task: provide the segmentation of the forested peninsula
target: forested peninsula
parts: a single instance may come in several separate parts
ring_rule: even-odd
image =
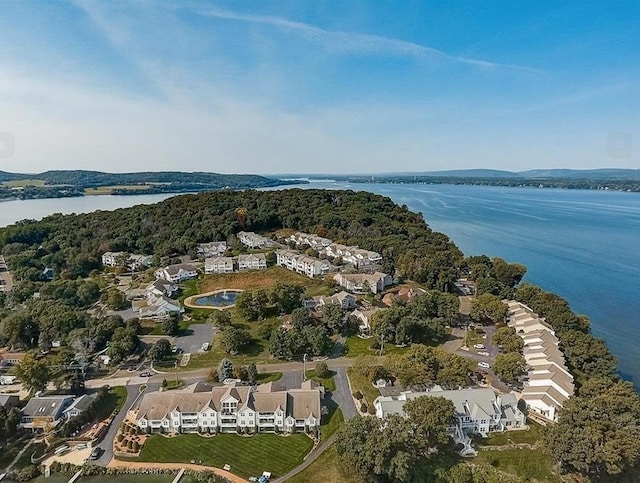
[[[578,474],[595,481],[611,481],[615,477],[633,479],[640,456],[640,401],[631,383],[620,380],[616,361],[602,341],[591,335],[588,317],[574,314],[565,300],[521,281],[527,267],[481,256],[466,257],[446,235],[433,231],[422,216],[394,203],[390,198],[366,192],[291,189],[283,191],[222,191],[178,196],[153,205],[75,215],[53,215],[36,222],[25,220],[0,230],[0,249],[14,277],[14,290],[0,296],[0,345],[19,350],[36,350],[43,336],[72,346],[75,339],[89,338],[96,350],[119,344],[125,350],[136,343],[138,325],[86,311],[102,297],[100,284],[101,254],[112,251],[152,255],[155,267],[175,262],[176,257],[194,253],[198,243],[232,239],[241,232],[272,234],[284,229],[306,232],[382,254],[382,268],[397,284],[411,282],[428,291],[453,292],[460,277],[474,281],[477,295],[489,300],[478,319],[486,318],[493,303],[512,298],[530,306],[552,326],[576,384],[576,392],[561,411],[557,423],[547,426],[542,436],[546,449],[564,472]],[[376,426],[381,443],[376,452],[393,438],[393,451],[378,456],[385,459],[381,471],[359,451],[337,456],[343,465],[357,468],[363,481],[450,481],[459,466],[439,456],[452,450],[439,442],[426,451],[403,432],[393,433],[393,424],[386,429]],[[406,362],[405,366],[420,372],[421,359],[410,356],[430,351],[415,343],[399,362]],[[384,329],[396,330],[403,325],[402,307],[388,312],[402,317],[394,328],[393,317],[386,317]],[[341,433],[347,443],[350,428],[369,424],[356,417]],[[401,480],[383,471],[406,468]],[[361,433],[352,430],[355,439]],[[468,478],[456,481],[480,481]]]
[[[293,181],[248,174],[225,174],[202,172],[153,172],[113,173],[79,170],[56,170],[35,174],[12,173],[0,171],[0,199],[28,199],[74,197],[89,195],[124,195],[195,192],[224,189],[241,189],[271,187],[287,184],[299,184],[305,181]]]

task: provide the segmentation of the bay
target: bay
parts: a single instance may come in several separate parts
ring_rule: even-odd
[[[399,204],[406,204],[411,210],[421,212],[432,228],[450,236],[466,255],[486,254],[525,264],[528,268],[525,279],[567,299],[575,311],[590,316],[594,335],[602,337],[620,362],[620,371],[625,378],[640,382],[640,356],[637,347],[640,324],[640,249],[640,195],[633,193],[579,190],[566,190],[477,186],[398,184],[351,184],[322,182],[295,186],[299,188],[351,189],[368,191],[387,196]],[[100,209],[105,210],[157,202],[172,196],[168,194],[127,196],[103,196],[61,199],[0,202],[0,227],[25,218],[39,218],[54,213],[88,212]]]

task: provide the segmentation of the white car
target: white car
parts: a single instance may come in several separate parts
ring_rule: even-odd
[[[478,363],[478,366],[485,369],[490,369],[490,367],[491,367],[489,363],[483,361]]]
[[[482,344],[474,344],[474,348],[477,349],[485,349],[485,346]]]
[[[477,354],[481,356],[488,357],[490,355],[489,352],[483,351],[478,351]]]

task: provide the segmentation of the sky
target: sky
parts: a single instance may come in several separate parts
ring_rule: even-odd
[[[442,1],[381,0],[167,1],[34,1],[0,0],[0,171],[38,172],[50,169],[88,169],[114,172],[175,170],[232,173],[370,173],[478,168],[516,170],[548,168],[640,167],[640,7],[636,1],[549,1],[521,2],[488,0]]]

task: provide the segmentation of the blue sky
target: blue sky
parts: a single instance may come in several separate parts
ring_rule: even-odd
[[[51,2],[3,0],[0,15],[0,134],[13,140],[14,149],[0,157],[0,170],[35,172],[47,169],[94,169],[110,171],[165,170],[272,173],[366,173],[474,168],[510,169],[623,167],[640,168],[640,29],[640,10],[635,0],[614,2],[408,1],[169,1]]]

